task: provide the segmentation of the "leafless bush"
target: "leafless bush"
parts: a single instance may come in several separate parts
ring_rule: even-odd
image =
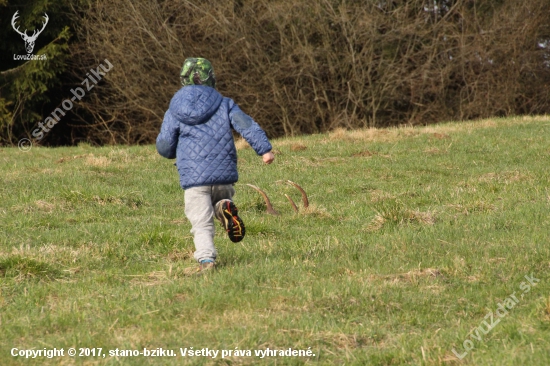
[[[179,87],[178,72],[185,57],[206,57],[213,62],[218,80],[217,88],[225,95],[233,98],[266,129],[270,137],[329,131],[338,127],[349,128],[403,124],[424,124],[451,119],[467,119],[497,115],[550,112],[549,86],[550,80],[549,49],[536,45],[550,38],[550,5],[547,0],[522,1],[414,0],[406,1],[310,0],[240,0],[226,1],[97,0],[87,9],[80,9],[80,38],[87,41],[74,52],[79,64],[76,72],[81,73],[107,57],[113,66],[104,83],[81,107],[84,115],[93,116],[94,124],[89,124],[83,119],[77,128],[90,139],[102,143],[148,143],[153,141],[171,97]]]

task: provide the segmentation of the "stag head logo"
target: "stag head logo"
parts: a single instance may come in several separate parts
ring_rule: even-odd
[[[13,16],[11,23],[13,28],[16,32],[20,34],[25,43],[25,47],[28,54],[32,53],[34,48],[35,42],[38,36],[45,28],[47,24],[49,19],[46,12],[44,16],[45,20],[43,23],[42,29],[38,31],[34,30],[33,34],[30,36],[28,36],[26,28],[24,32],[20,32],[18,25],[16,28],[16,20],[18,17],[18,10]]]

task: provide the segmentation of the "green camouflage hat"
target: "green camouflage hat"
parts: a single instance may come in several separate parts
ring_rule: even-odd
[[[202,58],[187,58],[184,62],[180,75],[181,83],[183,86],[192,85],[204,85],[209,86],[214,88],[216,80],[212,65],[209,60]]]

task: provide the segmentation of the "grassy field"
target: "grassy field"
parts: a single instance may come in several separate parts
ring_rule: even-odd
[[[0,365],[107,365],[240,364],[300,365],[548,365],[550,361],[550,117],[522,117],[440,125],[424,128],[376,129],[274,140],[275,164],[266,167],[251,149],[238,141],[240,175],[235,200],[248,229],[244,242],[232,244],[218,226],[215,241],[219,251],[218,271],[207,276],[196,277],[190,226],[183,213],[183,194],[173,162],[159,157],[153,146],[115,147],[34,148],[26,153],[14,148],[0,148]],[[283,194],[300,203],[300,192],[276,181],[290,179],[307,190],[312,206],[295,214]],[[64,348],[64,357],[26,359],[11,353]],[[125,356],[121,351],[146,349],[174,350],[176,357]],[[266,215],[263,200],[247,183],[259,186],[268,193],[280,216]],[[217,357],[181,356],[179,348],[219,350]],[[288,349],[310,351],[310,356],[282,356],[277,352]],[[254,350],[277,350],[261,359]],[[76,348],[77,357],[67,356],[70,347]]]

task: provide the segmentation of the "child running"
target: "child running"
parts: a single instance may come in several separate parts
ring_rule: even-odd
[[[211,63],[205,58],[188,58],[184,62],[180,75],[182,87],[173,97],[167,110],[156,143],[158,153],[168,159],[176,159],[176,164],[180,177],[180,185],[184,189],[185,213],[191,224],[195,247],[194,257],[199,263],[198,274],[214,269],[217,253],[214,243],[214,217],[220,220],[232,242],[239,242],[245,237],[245,226],[232,199],[235,192],[234,183],[238,181],[237,154],[233,138],[232,130],[237,131],[263,159],[264,163],[271,164],[274,159],[271,145],[265,133],[253,119],[242,111],[232,99],[222,96],[215,88],[216,79]]]

